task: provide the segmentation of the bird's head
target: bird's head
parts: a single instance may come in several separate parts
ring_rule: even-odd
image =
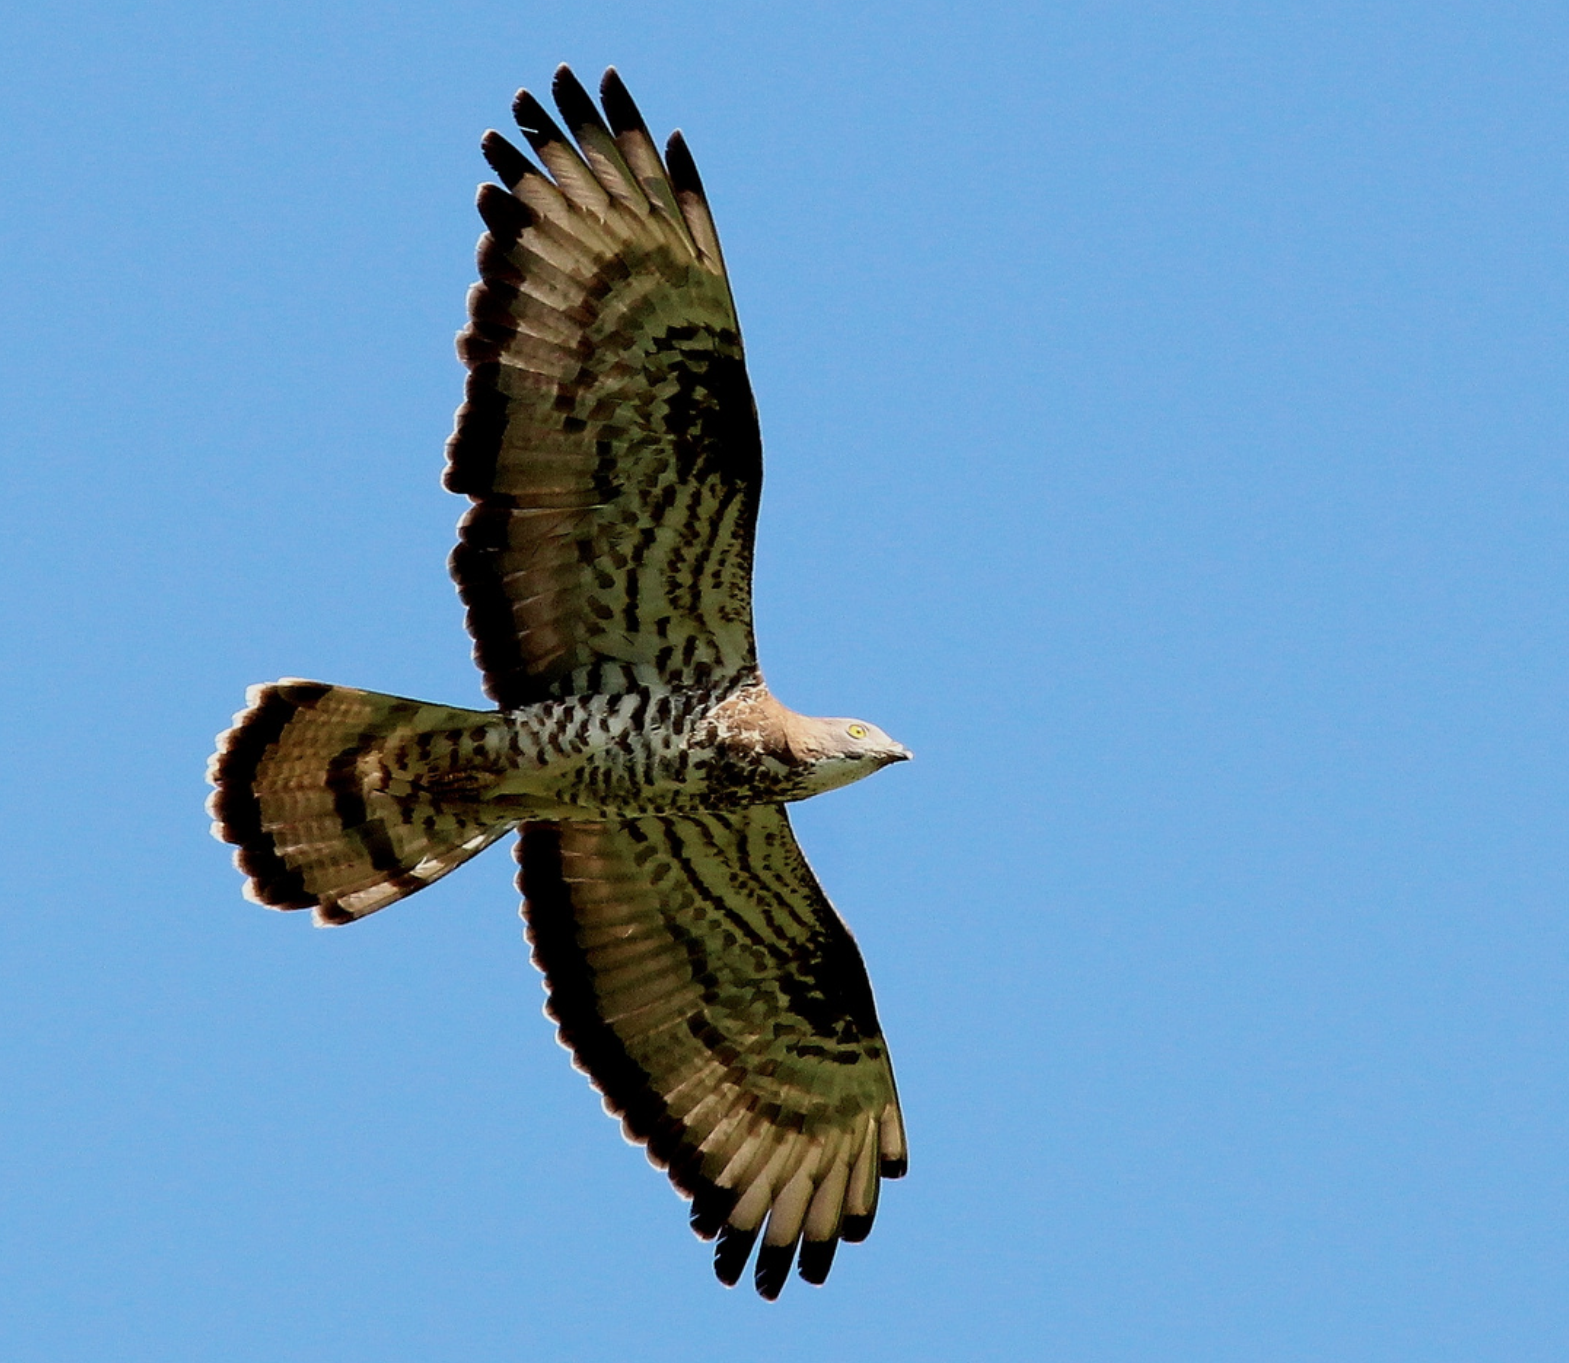
[[[790,735],[790,746],[797,760],[809,769],[808,782],[814,793],[849,784],[894,763],[910,759],[914,754],[875,725],[854,718],[803,718]]]

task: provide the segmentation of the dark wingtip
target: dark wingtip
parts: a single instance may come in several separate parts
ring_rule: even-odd
[[[694,159],[679,128],[671,134],[666,146],[665,161],[672,185],[679,192],[687,192],[707,201]]]
[[[476,263],[482,280],[502,282],[514,286],[520,285],[524,277],[523,270],[511,259],[511,249],[516,243],[510,240],[499,240],[488,233],[482,237],[476,252]]]
[[[698,1191],[693,1198],[689,1220],[692,1231],[702,1240],[711,1241],[723,1229],[726,1219],[737,1201],[737,1196],[734,1190],[711,1188]]]
[[[788,1278],[790,1269],[795,1256],[795,1243],[781,1246],[772,1246],[765,1244],[759,1248],[754,1271],[754,1283],[758,1294],[768,1301],[776,1300]]]
[[[496,130],[487,130],[481,142],[481,150],[487,162],[505,186],[510,191],[530,173],[538,173],[535,167],[521,151]]]
[[[529,210],[509,192],[490,182],[480,186],[475,204],[486,226],[496,238],[515,242],[531,221]]]
[[[838,1241],[835,1237],[824,1241],[807,1241],[802,1244],[799,1259],[799,1274],[803,1280],[815,1286],[823,1286],[828,1276],[835,1257]]]
[[[717,1278],[727,1286],[735,1286],[739,1280],[758,1234],[756,1229],[744,1231],[727,1224],[720,1231],[714,1254],[714,1270]]]
[[[880,1161],[880,1173],[882,1177],[889,1179],[897,1179],[902,1178],[908,1173],[908,1157],[901,1157],[896,1159],[884,1158]]]
[[[541,147],[564,140],[563,135],[552,117],[527,89],[520,89],[515,98],[512,110],[515,121],[537,153]]]
[[[600,85],[600,96],[611,128],[616,135],[631,131],[641,132],[647,135],[647,127],[639,110],[626,88],[614,66],[606,69]]]
[[[557,68],[552,81],[552,96],[567,127],[575,133],[584,128],[603,127],[603,123],[592,99],[574,74],[565,63]]]
[[[873,1215],[868,1214],[863,1216],[846,1215],[843,1219],[840,1234],[845,1243],[860,1243],[869,1236],[873,1222]]]

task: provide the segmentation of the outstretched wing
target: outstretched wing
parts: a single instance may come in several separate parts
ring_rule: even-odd
[[[761,478],[761,442],[734,307],[707,202],[685,142],[674,133],[663,161],[613,68],[601,84],[605,118],[564,65],[552,89],[576,148],[527,90],[518,94],[514,115],[549,175],[496,133],[486,134],[483,151],[507,188],[482,186],[477,206],[489,229],[478,247],[481,281],[469,294],[470,322],[458,342],[471,373],[448,452],[446,487],[473,499],[451,561],[488,694],[505,709],[548,698],[644,687],[725,686],[755,671],[750,592],[753,535]]]
[[[859,1241],[870,1232],[881,1177],[899,1177],[907,1167],[905,1137],[891,1069],[860,952],[803,859],[782,806],[758,806],[732,814],[533,824],[521,831],[518,852],[529,932],[561,1038],[605,1095],[605,1105],[693,1201],[691,1225],[705,1239],[718,1236],[714,1269],[723,1282],[735,1284],[761,1231],[755,1278],[763,1296],[777,1297],[798,1249],[801,1276],[814,1284],[825,1281],[838,1240]]]

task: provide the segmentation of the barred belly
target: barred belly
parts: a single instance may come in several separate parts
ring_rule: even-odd
[[[707,693],[636,691],[619,695],[544,702],[497,717],[507,727],[509,769],[486,793],[486,800],[518,809],[523,817],[631,817],[663,813],[717,811],[792,798],[793,770],[754,743],[738,742],[724,719],[726,706]]]
[[[664,812],[699,802],[711,754],[693,746],[693,737],[710,702],[702,697],[631,692],[621,695],[543,702],[496,716],[496,723],[506,736],[505,770],[486,792],[487,802],[517,808],[524,817],[618,817]]]

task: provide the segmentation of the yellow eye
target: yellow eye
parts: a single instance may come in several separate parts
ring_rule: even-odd
[[[850,737],[858,740],[866,738],[869,732],[867,726],[858,723],[854,723],[847,726],[847,732]]]

